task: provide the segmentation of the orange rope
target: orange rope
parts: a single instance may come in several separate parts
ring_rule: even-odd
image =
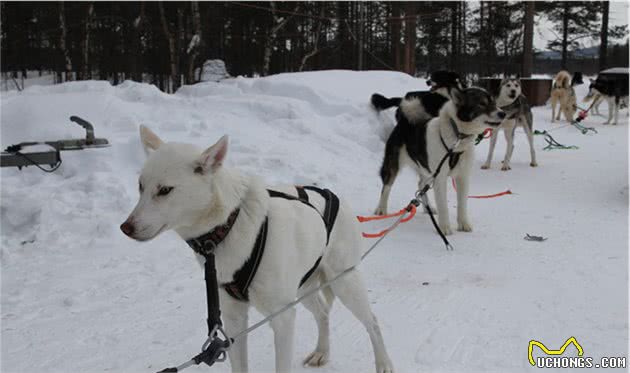
[[[494,194],[488,195],[482,195],[470,196],[469,194],[468,198],[484,199],[491,198],[499,197],[500,196],[513,194],[510,190],[506,190],[506,191]],[[451,178],[453,187],[456,191],[457,190],[455,180]]]
[[[380,216],[366,216],[368,217],[361,216],[357,216],[357,219],[361,222],[376,220],[380,220],[393,217],[399,216],[404,214],[408,212],[410,214],[400,220],[400,224],[406,222],[410,220],[415,216],[416,212],[416,206],[412,204],[396,213]],[[377,238],[382,236],[389,232],[389,231],[394,228],[393,226],[376,233],[369,233],[363,232],[362,236],[366,238]]]

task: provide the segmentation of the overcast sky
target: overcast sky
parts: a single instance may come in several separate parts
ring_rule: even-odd
[[[552,40],[556,37],[552,31],[554,24],[546,19],[543,15],[539,15],[536,19],[537,23],[534,34],[534,48],[541,51],[547,50],[547,44],[548,40]],[[625,25],[627,28],[628,22],[628,14],[629,6],[628,1],[611,1],[610,5],[609,22],[609,26]],[[595,39],[583,39],[581,42],[583,47],[589,47],[595,45],[599,45],[599,38]],[[609,44],[613,43],[622,42],[622,40],[609,40]],[[628,36],[623,39],[624,43]]]

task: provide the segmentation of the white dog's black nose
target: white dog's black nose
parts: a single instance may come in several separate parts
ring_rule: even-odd
[[[126,235],[130,237],[134,234],[135,229],[134,225],[130,222],[129,221],[125,221],[120,227],[121,231]]]
[[[503,111],[499,111],[498,110],[497,115],[500,119],[504,119],[506,117],[506,113]]]

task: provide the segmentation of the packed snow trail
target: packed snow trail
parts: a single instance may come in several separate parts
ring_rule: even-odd
[[[126,82],[115,87],[100,81],[74,82],[51,86],[32,86],[21,92],[1,93],[1,147],[23,141],[48,140],[84,136],[83,130],[67,120],[73,114],[93,122],[97,136],[110,139],[111,148],[62,153],[63,166],[51,175],[31,167],[1,171],[2,372],[152,372],[184,361],[197,352],[205,338],[205,306],[203,273],[186,244],[171,231],[148,243],[130,241],[117,229],[137,200],[137,178],[145,158],[139,142],[138,125],[145,124],[168,141],[190,142],[205,148],[227,132],[231,142],[226,165],[262,176],[270,183],[316,184],[330,188],[353,205],[357,215],[370,215],[376,206],[381,185],[378,174],[385,141],[394,124],[393,110],[377,115],[367,103],[373,91],[390,97],[425,88],[424,81],[401,73],[328,71],[277,75],[255,79],[239,78],[184,87],[175,95],[166,95],[151,85]],[[559,348],[569,336],[575,336],[588,356],[627,356],[628,328],[628,111],[621,111],[619,126],[601,126],[605,119],[591,114],[582,124],[597,128],[599,135],[584,135],[564,122],[550,124],[550,107],[534,108],[534,128],[551,132],[560,143],[579,146],[579,150],[543,151],[543,137],[535,136],[539,167],[531,169],[525,134],[518,133],[510,172],[498,170],[506,147],[500,135],[491,170],[480,170],[489,142],[478,145],[470,195],[488,194],[509,189],[516,195],[468,201],[474,232],[450,235],[455,252],[446,252],[427,215],[419,213],[413,220],[396,228],[362,265],[375,314],[379,318],[388,349],[398,372],[534,372],[527,359],[528,342],[535,338],[551,348]],[[331,361],[317,372],[373,372],[373,355],[365,331],[343,306],[335,305],[331,318]],[[273,371],[273,333],[262,327],[249,337],[249,359],[252,372]],[[299,310],[296,325],[295,372],[315,371],[298,364],[316,345],[316,327],[309,313]],[[417,187],[416,176],[408,169],[398,177],[389,200],[392,212],[406,205]],[[526,233],[548,237],[544,243],[523,240]],[[455,193],[449,186],[449,204],[454,225]],[[384,223],[365,223],[364,231],[377,231]],[[212,367],[213,372],[229,372],[229,363]],[[578,98],[585,96],[587,87],[579,86]],[[204,367],[194,367],[187,372],[209,371]],[[253,311],[250,324],[261,318]]]

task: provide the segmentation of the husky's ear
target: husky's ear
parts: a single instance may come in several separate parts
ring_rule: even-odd
[[[213,172],[220,168],[226,156],[228,148],[228,136],[224,135],[215,144],[211,146],[202,153],[199,159],[197,167],[195,169],[195,173],[203,173],[207,171]]]
[[[146,154],[148,155],[152,152],[158,149],[164,142],[153,132],[148,128],[141,124],[140,129],[140,137]]]
[[[455,105],[459,105],[459,104],[463,103],[464,99],[464,95],[462,91],[456,88],[453,88],[450,93],[451,95],[451,99]]]

